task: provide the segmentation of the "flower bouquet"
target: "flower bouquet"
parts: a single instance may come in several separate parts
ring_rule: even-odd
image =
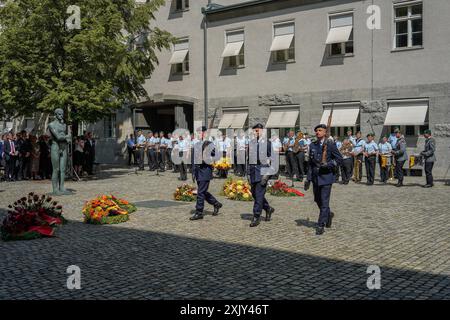
[[[287,197],[293,197],[297,196],[304,197],[303,193],[293,188],[291,188],[286,184],[279,180],[276,180],[274,184],[267,189],[269,193],[270,194],[274,196]]]
[[[227,180],[223,186],[223,193],[228,199],[232,200],[245,201],[249,201],[253,200],[251,192],[249,183],[243,180],[234,180],[230,178],[230,179]]]
[[[184,184],[181,186],[179,186],[174,194],[174,199],[177,201],[191,202],[196,200],[196,190],[194,186],[188,184]]]
[[[136,207],[125,200],[117,198],[111,195],[103,195],[87,202],[84,206],[82,210],[84,217],[84,222],[92,224],[116,224],[125,222],[129,220],[129,214],[136,211]]]
[[[56,201],[52,201],[52,197],[48,196],[29,193],[27,197],[23,197],[12,204],[8,206],[9,210],[1,226],[1,236],[4,241],[13,240],[28,240],[46,237],[53,237],[56,227],[67,222],[62,215],[62,206]]]
[[[227,178],[228,174],[228,169],[229,171],[232,167],[230,159],[224,157],[219,160],[219,161],[214,163],[213,166],[218,172],[218,176],[221,178]]]

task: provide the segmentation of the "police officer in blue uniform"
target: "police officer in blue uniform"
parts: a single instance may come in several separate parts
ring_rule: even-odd
[[[330,210],[329,204],[331,191],[333,183],[335,183],[335,172],[340,166],[343,160],[341,155],[334,142],[326,139],[327,125],[321,124],[315,127],[315,129],[317,140],[310,145],[310,158],[307,182],[305,184],[305,190],[308,190],[311,182],[313,183],[314,199],[320,209],[320,213],[318,221],[318,225],[316,231],[316,235],[323,235],[325,227],[330,228],[332,224],[332,220],[334,215]],[[327,144],[327,151],[326,162],[322,162],[324,144]]]
[[[213,216],[217,216],[221,207],[223,206],[213,195],[208,192],[210,182],[213,178],[213,172],[212,161],[215,156],[215,151],[214,144],[204,139],[207,128],[204,126],[200,128],[201,132],[200,141],[197,142],[192,151],[192,174],[193,178],[197,183],[197,194],[196,211],[190,220],[198,220],[203,219],[204,215],[203,213],[205,201],[214,207]]]
[[[270,206],[265,196],[267,185],[271,175],[264,175],[263,167],[268,169],[270,167],[269,163],[263,163],[264,161],[260,156],[260,148],[267,148],[267,159],[271,158],[272,146],[271,141],[263,137],[263,125],[259,123],[253,127],[255,138],[250,141],[249,146],[249,165],[247,171],[251,186],[251,192],[254,199],[253,214],[253,218],[250,227],[257,227],[260,223],[262,210],[265,210],[266,214],[266,221],[270,221],[273,213],[276,210]]]

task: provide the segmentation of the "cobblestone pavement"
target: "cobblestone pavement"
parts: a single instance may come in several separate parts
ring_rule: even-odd
[[[310,190],[304,198],[277,198],[269,196],[269,200],[276,209],[271,222],[262,222],[258,228],[249,228],[252,204],[227,200],[221,196],[217,197],[224,203],[222,214],[216,217],[209,215],[202,221],[190,222],[189,217],[194,204],[172,202],[172,194],[178,183],[175,174],[166,172],[161,177],[147,171],[137,176],[132,169],[114,168],[103,170],[96,179],[66,184],[77,194],[58,198],[64,206],[66,216],[71,222],[58,230],[57,238],[28,241],[0,242],[0,299],[414,299],[450,299],[450,244],[449,187],[440,182],[432,190],[420,188],[424,178],[406,177],[407,186],[400,189],[391,186],[337,185],[333,188],[331,205],[336,214],[333,227],[321,237],[315,236],[313,227],[319,213]],[[140,208],[127,223],[113,226],[97,226],[82,224],[81,209],[84,201],[102,193],[112,193],[138,203]],[[18,182],[10,184],[0,183],[0,208],[6,209],[7,205],[28,192],[51,192],[50,182]],[[378,265],[381,269],[381,290],[368,290],[366,285],[368,265]],[[67,268],[70,264],[81,267],[81,290],[67,290]],[[224,180],[213,180],[211,190],[217,196]],[[302,183],[295,184],[302,191]]]

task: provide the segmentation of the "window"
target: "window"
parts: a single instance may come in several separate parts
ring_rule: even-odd
[[[235,68],[244,67],[245,63],[244,54],[244,31],[242,30],[234,31],[230,31],[226,33],[226,44],[222,56],[225,60],[226,67],[231,68]]]
[[[113,114],[109,116],[107,116],[104,120],[104,138],[115,138],[116,136],[116,116],[117,115]]]
[[[189,74],[189,39],[180,39],[174,46],[173,54],[169,63],[172,65],[172,74]]]
[[[176,4],[176,11],[184,11],[189,9],[189,0],[175,0]]]
[[[280,63],[291,62],[295,60],[295,24],[292,22],[286,22],[282,23],[274,24],[273,29],[273,40],[272,45],[270,50],[272,53],[272,61],[275,63]]]
[[[330,56],[353,55],[354,51],[353,24],[353,13],[347,13],[345,14],[336,14],[330,15],[329,20],[329,31],[326,43],[328,46],[329,57]]]
[[[405,136],[415,136],[415,126],[411,126],[407,125],[409,126],[405,126]]]
[[[394,21],[395,27],[394,48],[406,48],[423,47],[423,4],[420,2],[413,2],[413,3],[397,5],[394,6]]]

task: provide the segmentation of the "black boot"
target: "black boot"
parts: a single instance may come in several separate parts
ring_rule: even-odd
[[[255,227],[259,225],[260,223],[260,217],[258,216],[254,216],[250,225],[250,227]]]
[[[266,210],[266,217],[265,221],[271,221],[271,217],[275,210],[275,209],[271,207],[270,206],[268,210]]]
[[[217,216],[219,213],[220,207],[221,209],[223,205],[219,202],[217,202],[214,206],[214,211],[212,215],[215,216]]]
[[[192,221],[203,219],[204,216],[203,213],[204,212],[196,211],[192,217],[189,219]]]
[[[324,234],[325,230],[323,226],[318,226],[316,230],[316,235],[320,235]]]
[[[326,228],[331,228],[332,224],[332,220],[334,217],[334,213],[332,212],[330,212],[329,218],[326,225]]]

